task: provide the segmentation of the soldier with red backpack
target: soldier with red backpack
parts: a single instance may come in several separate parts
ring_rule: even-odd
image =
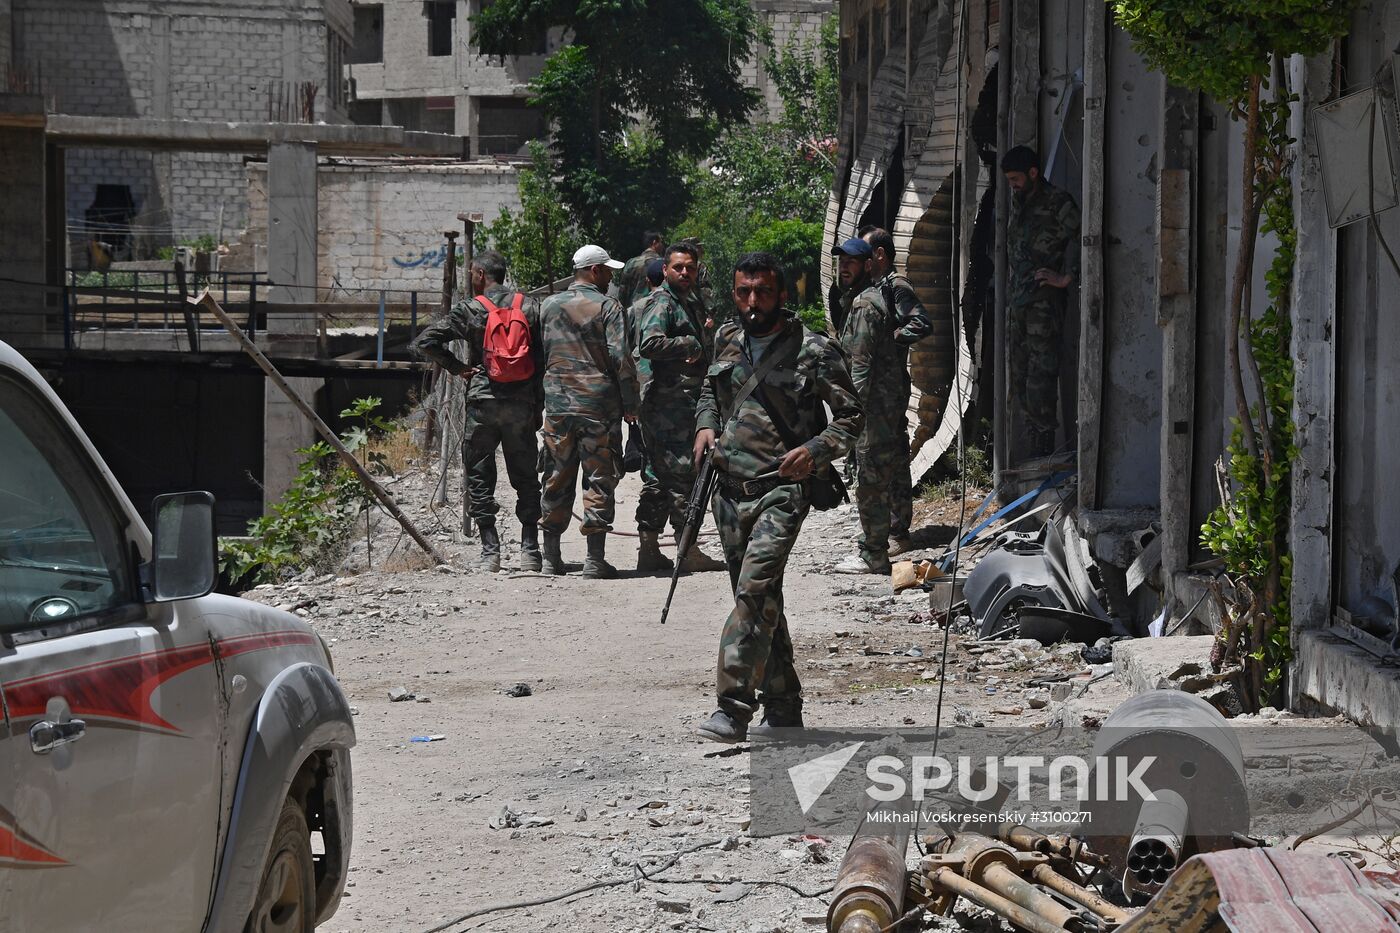
[[[520,569],[539,572],[542,562],[537,530],[541,515],[541,486],[537,468],[538,457],[537,434],[543,421],[543,367],[539,307],[535,300],[504,286],[508,266],[500,252],[486,251],[474,257],[470,273],[471,298],[459,300],[448,315],[438,318],[418,336],[412,347],[416,355],[440,364],[447,372],[468,382],[463,453],[471,516],[479,525],[482,551],[477,567],[492,573],[500,570],[500,540],[496,522],[496,448],[502,449],[509,480],[517,496],[516,514],[521,524]],[[465,341],[468,358],[464,363],[449,348],[453,340]]]

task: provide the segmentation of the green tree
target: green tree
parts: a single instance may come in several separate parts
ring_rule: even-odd
[[[1244,123],[1240,198],[1241,234],[1228,310],[1227,368],[1234,390],[1236,413],[1229,452],[1232,488],[1202,530],[1203,541],[1220,557],[1240,597],[1226,606],[1227,625],[1213,660],[1218,664],[1237,651],[1247,655],[1255,701],[1272,702],[1282,685],[1289,653],[1291,563],[1287,548],[1291,471],[1296,446],[1291,415],[1293,368],[1289,345],[1292,272],[1297,241],[1292,219],[1291,156],[1288,117],[1293,97],[1285,85],[1281,61],[1290,54],[1318,54],[1347,32],[1355,0],[1108,0],[1120,24],[1145,60],[1178,86],[1205,91],[1230,109],[1232,117]],[[1277,236],[1279,247],[1267,276],[1268,309],[1257,319],[1251,319],[1251,290],[1261,214],[1265,230]],[[1256,402],[1252,407],[1244,384],[1247,369]]]
[[[527,51],[545,28],[564,27],[571,41],[552,55],[531,87],[533,104],[546,112],[553,129],[551,147],[560,193],[577,218],[580,228],[615,248],[631,248],[644,227],[671,227],[684,213],[687,203],[685,182],[691,163],[708,152],[722,130],[746,121],[758,94],[743,83],[739,67],[749,59],[759,26],[747,0],[498,0],[473,17],[472,43],[483,53],[506,55]]]
[[[821,227],[832,179],[839,104],[838,38],[835,17],[827,17],[817,37],[804,43],[793,41],[781,49],[769,46],[763,66],[772,78],[782,106],[776,122],[737,126],[720,137],[707,167],[697,174],[691,210],[680,226],[685,234],[699,236],[705,243],[707,265],[713,270],[717,294],[728,304],[727,273],[742,252],[762,246],[778,252],[795,276],[818,268],[821,260]]]
[[[574,224],[571,213],[564,207],[549,157],[542,143],[534,142],[530,145],[532,162],[518,172],[518,187],[521,205],[518,212],[504,207],[497,219],[481,229],[477,248],[493,248],[505,255],[511,278],[517,287],[528,289],[544,286],[569,274],[572,253],[588,235]]]

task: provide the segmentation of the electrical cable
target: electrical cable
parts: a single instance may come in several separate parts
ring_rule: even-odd
[[[959,406],[958,423],[958,460],[960,473],[958,537],[955,539],[940,657],[938,690],[936,702],[932,756],[937,759],[947,678],[948,657],[962,545],[963,529],[967,508],[966,430],[966,413],[962,404],[962,367],[955,365],[953,396]],[[967,0],[961,0],[959,8],[957,62],[960,70],[966,53]],[[960,76],[957,85],[957,103],[953,139],[961,138],[965,94],[964,81]],[[957,183],[959,166],[955,165],[952,214],[954,224],[959,224],[960,187]],[[954,338],[958,339],[962,329],[961,302],[952,302]],[[914,832],[917,847],[922,856],[926,853],[921,836],[924,812],[920,806]],[[951,281],[959,281],[958,276],[954,275]]]
[[[713,840],[690,847],[674,854],[660,867],[649,871],[643,867],[640,861],[633,863],[631,876],[597,881],[556,894],[489,906],[469,912],[423,932],[426,933],[442,933],[469,920],[498,912],[541,906],[599,890],[634,883],[638,884],[643,880],[658,884],[710,883],[703,879],[669,879],[658,877],[660,873],[670,869],[684,856],[706,849],[721,845],[724,840]],[[833,891],[834,886],[809,893],[788,883],[775,880],[763,879],[759,880],[740,880],[741,884],[783,887],[806,898],[817,898]]]

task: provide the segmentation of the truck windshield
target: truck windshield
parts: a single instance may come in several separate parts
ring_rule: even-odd
[[[64,623],[115,608],[131,601],[121,529],[106,492],[98,486],[82,448],[39,396],[21,384],[0,375],[0,517],[0,631],[17,631]]]

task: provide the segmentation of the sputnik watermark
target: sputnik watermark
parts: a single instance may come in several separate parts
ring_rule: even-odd
[[[1020,803],[1042,798],[1054,802],[1068,800],[1129,801],[1153,801],[1157,798],[1142,779],[1157,759],[1153,755],[1131,760],[1123,756],[1090,758],[1064,755],[1047,760],[1044,756],[985,756],[979,763],[971,756],[959,756],[955,759],[931,756],[914,756],[909,760],[909,778],[904,777],[905,761],[897,756],[881,755],[869,759],[864,772],[871,783],[866,792],[873,801],[887,803],[907,799],[921,801],[936,793],[955,789],[959,798],[973,804],[1014,797]],[[1043,794],[1037,788],[1043,783],[1032,778],[1045,771],[1048,788]],[[1003,780],[1008,773],[1013,780]]]

